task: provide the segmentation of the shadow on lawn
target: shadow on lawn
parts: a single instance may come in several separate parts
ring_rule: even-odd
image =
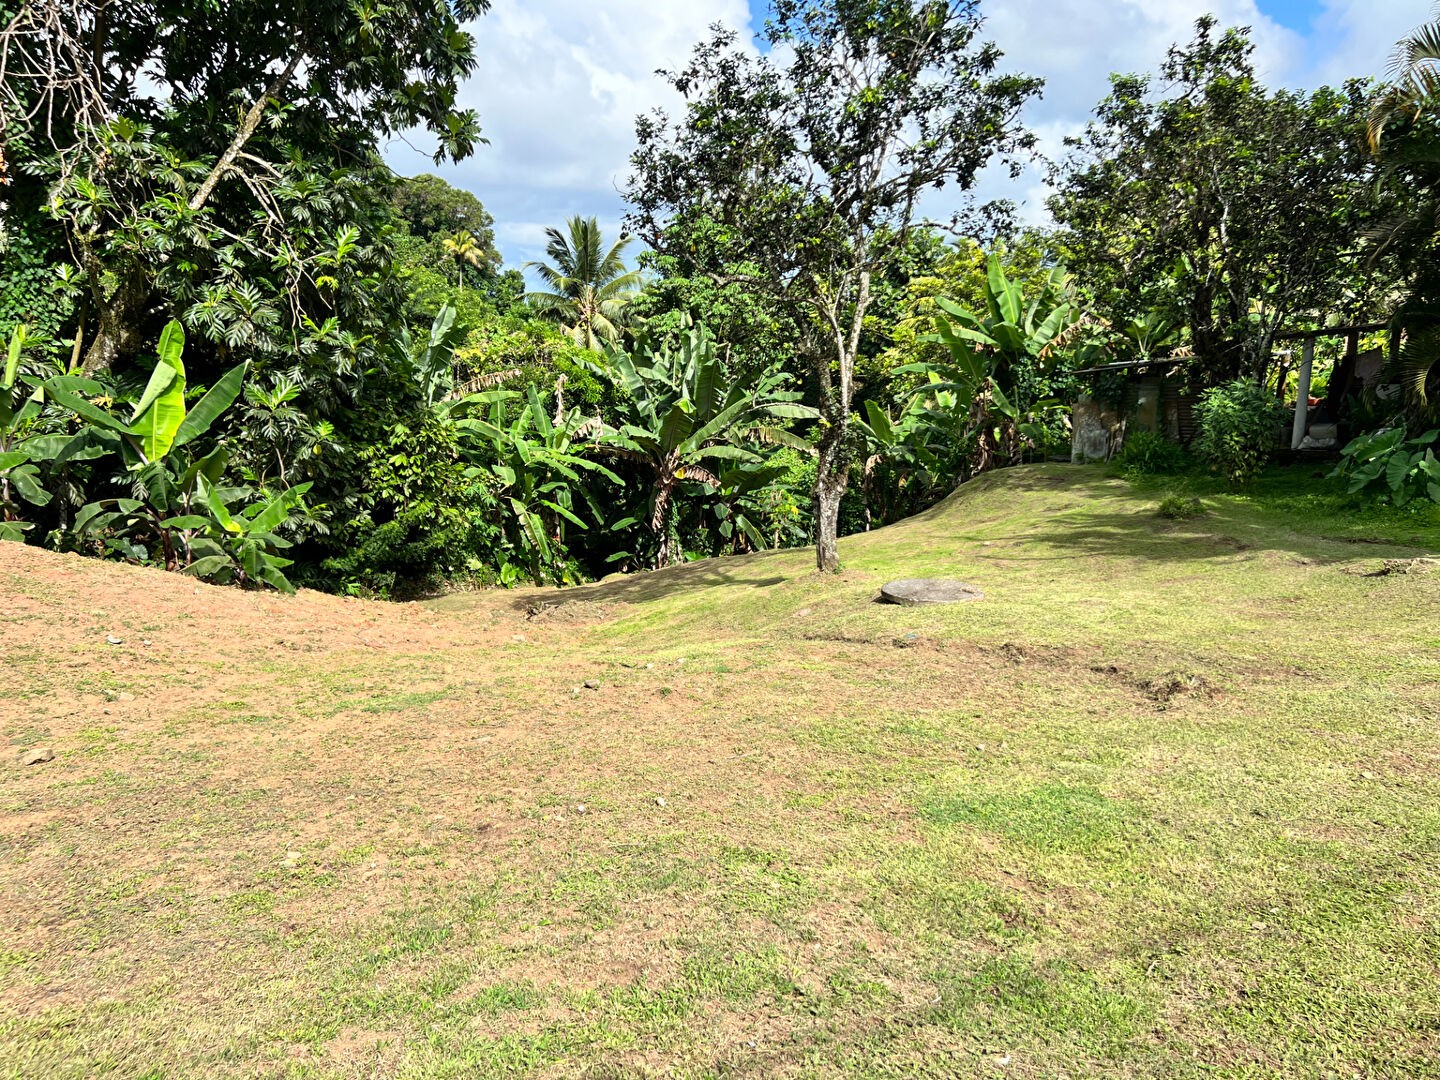
[[[1121,557],[1175,561],[1227,559],[1246,552],[1269,552],[1315,563],[1338,564],[1366,558],[1405,557],[1427,554],[1427,549],[1391,539],[1328,537],[1292,532],[1277,523],[1257,521],[1243,513],[1213,508],[1197,518],[1175,521],[1144,511],[1072,511],[1037,528],[1016,534],[987,537],[993,542],[1016,544],[1015,548],[987,552],[981,557],[1004,561],[1044,561],[1082,557]]]
[[[781,583],[795,575],[778,572],[766,573],[766,562],[794,555],[794,551],[779,550],[704,560],[657,570],[639,572],[594,584],[516,596],[510,606],[516,610],[527,611],[538,604],[553,606],[582,602],[597,603],[642,603],[686,592],[725,586],[743,586],[753,588],[767,588]]]

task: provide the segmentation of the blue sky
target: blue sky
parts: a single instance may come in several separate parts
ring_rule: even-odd
[[[543,229],[576,214],[598,217],[608,231],[618,232],[624,208],[619,192],[625,178],[636,113],[657,107],[674,108],[676,102],[653,71],[680,64],[713,21],[750,31],[764,19],[763,0],[495,0],[491,12],[475,23],[480,67],[462,90],[462,102],[479,110],[490,143],[460,165],[432,166],[426,142],[395,140],[385,150],[392,167],[406,175],[433,171],[476,194],[496,218],[497,240],[510,266],[543,255]],[[1169,43],[1187,38],[1194,19],[1208,10],[1227,23],[1254,27],[1258,66],[1267,82],[1300,88],[1383,72],[1396,39],[1431,16],[1429,0],[981,0],[987,35],[1003,48],[1010,68],[1046,77],[1047,91],[1027,116],[1046,148],[1057,149],[1065,135],[1082,127],[1113,72],[1154,69]],[[989,180],[984,195],[1011,197],[1033,221],[1042,219],[1045,190],[1033,172],[1017,182]]]

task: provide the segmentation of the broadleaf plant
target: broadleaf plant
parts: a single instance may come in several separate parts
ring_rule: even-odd
[[[278,553],[291,545],[277,533],[301,507],[309,483],[268,494],[234,514],[230,504],[253,494],[246,488],[226,488],[221,484],[230,451],[222,444],[197,457],[188,446],[204,436],[241,394],[246,365],[229,369],[191,408],[187,408],[183,327],[173,320],[162,331],[156,364],[144,390],[125,420],[83,395],[100,389],[91,380],[69,375],[55,377],[42,384],[45,395],[89,424],[87,445],[110,445],[121,453],[129,496],[93,501],[77,513],[72,529],[80,539],[99,544],[109,553],[136,562],[158,561],[167,569],[224,582],[267,584],[285,591],[294,591],[281,569],[290,563]]]

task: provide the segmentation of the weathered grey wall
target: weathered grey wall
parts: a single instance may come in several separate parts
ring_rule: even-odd
[[[1103,407],[1088,396],[1083,396],[1072,406],[1072,463],[1109,460],[1112,431],[1118,428],[1122,418],[1116,413]]]

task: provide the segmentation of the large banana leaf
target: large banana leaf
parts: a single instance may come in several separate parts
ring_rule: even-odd
[[[885,413],[875,401],[866,399],[866,406],[870,427],[879,442],[887,446],[895,442],[895,435],[893,425]]]
[[[719,407],[719,394],[723,379],[722,367],[718,358],[712,354],[700,367],[696,380],[694,398],[698,415],[702,418],[708,418],[714,415]]]
[[[137,426],[141,418],[162,395],[169,391],[177,374],[183,381],[184,375],[183,361],[184,331],[178,321],[172,320],[165,326],[160,339],[157,362],[144,392],[134,408],[129,422],[133,428]]]
[[[771,417],[787,419],[803,419],[814,420],[820,417],[820,411],[814,407],[793,403],[783,402],[776,404],[763,406],[758,411]]]
[[[675,403],[667,413],[660,427],[658,442],[667,454],[671,452],[689,439],[692,433],[694,420],[689,410],[694,407],[687,401],[681,401]]]
[[[178,321],[173,320],[163,329],[158,350],[158,359],[148,384],[130,419],[130,428],[140,439],[140,451],[147,462],[159,461],[168,452],[186,415],[185,396],[185,374],[183,363],[184,332]]]
[[[12,330],[7,349],[7,356],[3,378],[0,382],[0,390],[9,391],[14,385],[18,370],[19,358],[27,336],[28,328],[22,324],[17,326]]]
[[[697,448],[705,446],[709,441],[716,438],[728,428],[737,423],[739,419],[749,408],[749,401],[743,398],[727,406],[685,440],[687,448]]]
[[[694,460],[732,460],[746,462],[758,462],[762,460],[759,455],[737,446],[723,445],[704,447],[694,452],[690,458]]]
[[[543,440],[550,441],[553,429],[552,424],[546,410],[540,400],[535,386],[531,384],[527,389],[527,395],[532,419],[536,430],[541,436]]]
[[[306,482],[295,486],[269,500],[250,520],[249,530],[269,533],[288,519],[292,510],[310,489],[313,484]]]
[[[188,413],[174,434],[172,446],[183,446],[205,433],[219,416],[225,412],[240,394],[248,365],[242,364],[225,373]]]
[[[101,428],[124,435],[137,436],[139,433],[121,420],[66,388],[59,378],[47,381],[44,385],[46,395],[54,402],[65,407],[81,418]]]
[[[997,255],[991,255],[987,267],[987,291],[992,313],[997,316],[997,320],[1016,325],[1021,318],[1021,289],[1011,282],[1006,275],[1001,261]]]

